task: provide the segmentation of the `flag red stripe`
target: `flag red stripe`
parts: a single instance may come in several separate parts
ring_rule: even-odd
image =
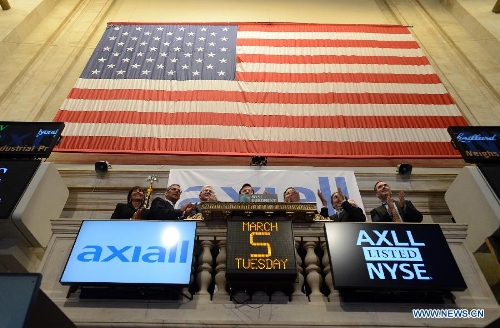
[[[414,41],[390,41],[368,40],[346,40],[312,39],[308,39],[304,40],[300,39],[264,39],[254,38],[250,39],[246,38],[237,38],[237,46],[255,46],[278,47],[297,47],[314,48],[318,47],[333,48],[378,48],[401,49],[419,49],[419,45]]]
[[[238,25],[238,31],[246,31],[289,32],[344,32],[371,33],[398,34],[411,34],[407,27],[396,25],[372,25],[366,24],[362,25],[334,24],[336,25],[309,23],[310,24],[284,23],[250,23],[246,22],[242,23],[234,22],[206,22],[201,25],[221,25],[225,26],[232,25]],[[167,24],[163,22],[108,22],[107,26],[120,25],[167,25],[200,25],[200,23],[186,22],[170,22]]]
[[[74,152],[135,153],[188,154],[225,155],[229,154],[246,156],[257,153],[262,156],[289,157],[317,157],[321,153],[323,158],[350,158],[354,157],[393,158],[411,157],[428,158],[460,158],[458,152],[451,147],[449,142],[358,142],[354,143],[346,142],[270,141],[208,139],[140,138],[118,137],[75,137],[65,136],[58,147],[57,151]]]
[[[312,73],[280,73],[258,72],[238,72],[236,74],[236,79],[239,81],[256,82],[281,82],[304,83],[308,82],[313,83],[336,82],[353,83],[395,83],[428,84],[437,84],[442,83],[436,74],[414,75],[416,74],[374,74],[352,73],[324,73],[320,74]]]
[[[382,94],[368,93],[359,94],[355,93],[310,93],[294,94],[255,92],[215,91],[211,90],[191,91],[140,90],[123,89],[119,90],[111,89],[84,89],[74,88],[68,96],[68,98],[79,99],[92,99],[105,100],[120,99],[129,100],[133,99],[140,100],[165,101],[220,101],[250,103],[269,103],[292,104],[454,104],[453,100],[449,94],[394,94],[386,93]]]
[[[247,31],[270,32],[333,32],[372,33],[395,34],[411,34],[407,27],[403,26],[383,25],[347,25],[337,24],[333,25],[325,24],[277,24],[273,23],[267,24],[263,23],[255,24],[250,24],[244,23],[238,25],[238,31]]]
[[[345,55],[341,56],[327,55],[305,56],[293,55],[287,55],[241,54],[237,54],[237,61],[240,62],[265,63],[290,64],[363,64],[368,65],[372,64],[393,65],[401,65],[418,66],[431,65],[426,57],[407,57],[385,56],[349,56]]]
[[[56,121],[83,123],[116,123],[139,124],[170,125],[183,125],[187,122],[191,125],[238,126],[257,127],[322,128],[420,128],[424,126],[428,128],[446,128],[450,126],[463,126],[467,125],[463,117],[435,116],[358,116],[299,116],[263,115],[248,115],[225,113],[145,113],[116,110],[112,112],[94,111],[72,111],[60,110],[55,118]]]

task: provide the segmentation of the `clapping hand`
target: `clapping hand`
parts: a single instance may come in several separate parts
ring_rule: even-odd
[[[183,216],[185,216],[189,214],[196,206],[197,205],[190,202],[183,204],[180,208],[180,209],[183,213]]]
[[[322,193],[318,188],[317,193],[317,194],[322,204],[322,206],[326,207],[327,206],[327,202]]]
[[[131,219],[132,220],[141,220],[142,215],[142,211],[145,209],[142,207],[140,208],[135,212],[134,213]]]
[[[399,191],[398,196],[399,198],[398,205],[400,208],[404,208],[405,202],[405,198],[404,193],[403,191]]]
[[[294,189],[293,188],[289,194],[285,196],[285,202],[300,202],[300,196],[298,192]]]
[[[341,203],[342,202],[345,200],[345,196],[342,192],[340,187],[337,188],[338,197]]]
[[[395,202],[394,198],[393,198],[391,193],[390,193],[387,199],[387,203],[390,210],[394,209],[395,207]]]
[[[352,199],[348,199],[348,201],[352,206],[357,208],[358,206],[356,202]]]

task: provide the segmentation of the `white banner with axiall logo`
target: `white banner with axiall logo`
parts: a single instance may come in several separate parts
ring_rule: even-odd
[[[300,202],[312,202],[317,203],[319,209],[322,205],[317,193],[319,188],[327,201],[330,215],[334,213],[330,196],[340,187],[344,195],[348,198],[355,200],[359,207],[364,208],[355,176],[353,171],[337,171],[333,170],[317,171],[287,170],[253,169],[171,169],[168,184],[179,184],[183,192],[175,208],[179,208],[184,202],[199,202],[198,194],[204,185],[212,185],[219,201],[227,202],[238,201],[238,192],[243,184],[248,183],[252,185],[256,194],[261,194],[265,191],[270,194],[278,194],[278,201],[283,202],[283,192],[289,187],[293,187],[300,193]]]

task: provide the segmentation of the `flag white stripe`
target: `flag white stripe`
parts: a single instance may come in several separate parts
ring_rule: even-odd
[[[430,65],[421,66],[411,65],[375,65],[353,64],[286,64],[264,63],[254,63],[247,62],[245,63],[238,63],[236,67],[236,72],[265,72],[269,73],[273,72],[280,73],[310,73],[314,74],[331,73],[354,74],[431,74],[435,74],[435,72]]]
[[[237,39],[256,39],[287,40],[292,40],[296,39],[305,40],[362,40],[385,41],[409,41],[416,42],[411,34],[390,34],[374,33],[352,32],[276,32],[254,31],[237,31]]]
[[[409,130],[402,128],[372,128],[341,128],[337,129],[327,128],[280,128],[228,126],[192,125],[188,128],[184,125],[174,125],[132,124],[121,124],[111,123],[107,124],[93,123],[65,123],[64,136],[88,136],[97,137],[101,136],[130,137],[174,138],[217,139],[234,139],[276,141],[306,141],[347,142],[450,142],[450,136],[445,129],[422,128]]]
[[[374,104],[289,104],[285,106],[281,104],[269,103],[264,104],[260,103],[252,104],[251,109],[246,103],[241,103],[210,101],[201,101],[191,102],[181,101],[175,102],[128,100],[100,100],[66,99],[60,109],[68,111],[102,111],[106,112],[125,111],[147,113],[180,113],[186,111],[192,113],[211,113],[261,115],[313,116],[406,116],[462,116],[456,105],[425,105],[403,104],[390,105]]]
[[[378,94],[382,93],[387,94],[447,94],[447,91],[442,84],[407,84],[385,83],[342,83],[338,82],[324,83],[289,83],[267,82],[219,81],[189,80],[185,81],[143,80],[138,79],[130,80],[109,80],[79,79],[75,85],[75,88],[86,89],[127,89],[158,90],[175,92],[176,91],[205,91],[209,90],[222,91],[229,91],[251,93],[273,92],[282,93],[296,93],[300,94],[309,93],[351,93],[360,94],[373,93]]]
[[[342,47],[281,47],[259,46],[237,46],[237,54],[255,54],[291,56],[316,56],[320,55],[329,56],[349,56],[388,57],[425,57],[421,49],[408,49],[386,48],[364,48]]]

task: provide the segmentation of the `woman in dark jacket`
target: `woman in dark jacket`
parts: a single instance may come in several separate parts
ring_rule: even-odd
[[[117,204],[113,213],[110,219],[133,220],[142,220],[146,219],[150,209],[144,209],[145,196],[144,189],[138,186],[135,186],[129,190],[127,197],[127,203],[119,203]]]

